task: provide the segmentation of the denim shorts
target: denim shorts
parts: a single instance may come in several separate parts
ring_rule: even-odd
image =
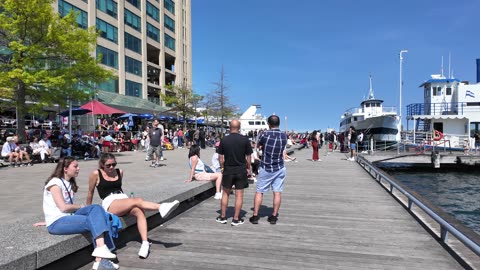
[[[356,143],[351,143],[350,145],[350,149],[355,150],[356,150],[356,145],[357,147]]]
[[[263,193],[268,192],[271,186],[272,191],[275,192],[282,192],[283,190],[284,182],[286,175],[286,169],[285,167],[277,171],[272,172],[268,172],[263,168],[259,168],[259,173],[257,177],[256,190],[256,192]]]

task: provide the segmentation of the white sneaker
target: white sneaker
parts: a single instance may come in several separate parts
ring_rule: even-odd
[[[222,197],[222,192],[216,192],[214,198],[216,200],[220,200]]]
[[[118,269],[121,267],[117,264],[116,264],[109,260],[105,259],[101,259],[100,261],[96,262],[93,263],[92,269],[95,270],[113,269]]]
[[[116,257],[116,255],[110,251],[106,245],[104,245],[100,247],[96,247],[92,253],[91,256],[96,257],[108,259],[115,259]]]
[[[148,257],[149,253],[150,243],[142,243],[141,247],[138,253],[138,256],[144,259],[146,259]]]
[[[164,161],[165,160],[163,156],[161,158],[160,156],[160,161]]]
[[[162,218],[164,218],[166,217],[172,212],[179,206],[179,201],[177,200],[174,201],[169,203],[161,203],[160,207],[159,208],[159,212]]]

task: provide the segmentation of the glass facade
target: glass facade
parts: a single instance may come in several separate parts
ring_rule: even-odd
[[[127,0],[127,2],[131,4],[136,7],[136,8],[141,9],[141,1],[139,0]]]
[[[124,21],[126,25],[128,25],[138,31],[141,32],[141,18],[133,13],[127,9],[125,9]]]
[[[101,46],[97,45],[96,54],[98,60],[101,56],[101,63],[108,66],[118,69],[118,53],[114,51]]]
[[[126,32],[125,33],[125,47],[131,50],[140,54],[142,54],[142,44],[141,40]]]
[[[125,95],[128,96],[132,96],[142,98],[142,93],[141,88],[142,90],[142,84],[127,80],[125,82]]]
[[[164,7],[173,14],[175,14],[175,3],[171,0],[164,0]]]
[[[175,32],[175,21],[168,16],[169,15],[164,15],[164,25],[165,27],[173,32]]]
[[[67,16],[71,9],[72,10],[77,14],[77,20],[76,18],[77,23],[80,27],[84,29],[88,28],[88,13],[74,6],[69,3],[62,0],[58,0],[58,9],[61,17]]]
[[[142,62],[139,61],[134,59],[127,56],[125,56],[125,71],[127,72],[141,77],[142,75]]]
[[[149,2],[147,0],[146,9],[147,7],[146,12],[148,16],[149,16],[158,22],[160,21],[160,13],[158,8],[157,8]]]
[[[98,89],[109,92],[118,93],[119,88],[119,84],[118,80],[114,79],[112,79],[105,82],[98,84],[97,87]]]
[[[118,42],[118,28],[102,20],[97,18],[96,21],[96,26],[97,30],[101,31],[100,34],[100,36],[117,44]]]
[[[165,46],[169,48],[174,51],[175,51],[175,39],[171,37],[167,34],[164,35],[164,40]]]
[[[160,30],[149,23],[147,23],[147,36],[153,39],[158,42],[160,42]]]
[[[116,19],[117,17],[117,3],[112,0],[96,0],[96,5],[97,9],[111,16]]]

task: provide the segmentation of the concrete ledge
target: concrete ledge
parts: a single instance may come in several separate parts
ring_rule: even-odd
[[[30,269],[38,269],[69,255],[92,245],[89,235],[52,235],[48,233],[46,227],[32,227],[33,223],[43,220],[43,214],[39,216],[22,220],[14,224],[16,230],[12,230],[12,224],[8,225],[0,225],[0,240],[2,244],[0,255],[0,269],[5,270]],[[179,200],[181,203],[210,190],[214,189],[214,182],[193,182],[192,185],[172,196],[167,194],[152,190],[143,190],[141,196],[144,200],[161,202],[166,201]],[[132,217],[122,217],[122,223],[124,228],[119,233],[120,238],[128,227],[136,226],[136,219]],[[147,218],[152,216],[159,215],[157,211],[146,211]],[[99,203],[99,200],[94,200],[94,203]]]

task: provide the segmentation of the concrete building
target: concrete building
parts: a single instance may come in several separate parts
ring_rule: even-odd
[[[166,93],[166,84],[192,86],[191,11],[191,0],[58,0],[53,4],[55,9],[62,15],[68,14],[71,9],[78,13],[77,21],[80,27],[84,28],[95,26],[101,33],[97,40],[96,56],[103,55],[102,64],[116,73],[118,79],[107,82],[97,86],[97,90],[110,92],[129,97],[134,97],[150,101],[159,106],[165,106],[161,99],[159,93]],[[131,98],[129,104],[115,104],[130,107],[139,107],[134,103],[137,99]]]

